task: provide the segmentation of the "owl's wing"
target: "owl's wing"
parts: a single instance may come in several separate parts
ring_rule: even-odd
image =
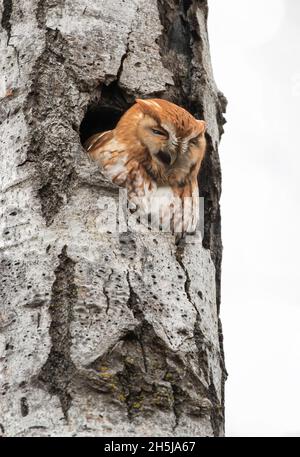
[[[93,156],[93,153],[99,148],[101,148],[108,142],[113,138],[113,133],[111,130],[92,135],[84,144],[84,148],[89,152],[89,154]]]
[[[120,186],[128,187],[136,185],[142,179],[138,179],[138,169],[139,163],[131,158],[125,145],[116,138],[114,130],[104,132],[92,135],[84,145],[88,153],[93,160],[97,161],[102,170],[103,174],[114,183]]]

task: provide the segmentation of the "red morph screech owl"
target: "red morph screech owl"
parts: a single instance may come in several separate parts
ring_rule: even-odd
[[[191,114],[184,109],[172,103],[162,99],[137,99],[135,104],[125,112],[113,130],[95,134],[86,141],[85,147],[92,159],[98,162],[104,175],[113,182],[127,189],[129,202],[139,216],[151,216],[151,220],[156,220],[161,228],[168,228],[173,233],[186,233],[193,232],[197,225],[199,214],[199,195],[197,178],[206,149],[205,131],[206,125],[204,121],[195,119]]]

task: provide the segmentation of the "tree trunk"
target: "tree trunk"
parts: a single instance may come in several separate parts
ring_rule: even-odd
[[[216,88],[211,68],[207,30],[207,4],[205,0],[97,0],[2,0],[0,105],[1,153],[1,228],[0,253],[1,271],[0,346],[0,433],[4,436],[221,436],[224,432],[224,381],[226,374],[223,361],[222,334],[219,318],[221,245],[219,202],[220,192],[220,168],[217,149],[221,134],[226,101]],[[103,178],[97,166],[89,161],[81,143],[94,131],[113,127],[123,111],[129,107],[137,96],[166,98],[188,109],[193,115],[208,121],[207,154],[199,179],[201,195],[205,197],[205,231],[203,239],[176,246],[171,236],[130,231],[104,231],[100,228],[112,217],[111,209],[119,204],[118,190]]]

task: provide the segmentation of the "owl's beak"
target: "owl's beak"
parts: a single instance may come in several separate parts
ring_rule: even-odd
[[[168,166],[174,165],[173,164],[176,159],[176,154],[171,152],[172,151],[164,151],[160,150],[156,155],[157,159],[165,165]]]
[[[174,150],[175,151],[171,150],[169,152],[171,159],[170,165],[173,165],[175,161],[177,158],[177,152]]]

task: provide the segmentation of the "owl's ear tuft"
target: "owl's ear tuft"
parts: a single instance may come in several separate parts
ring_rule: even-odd
[[[136,102],[140,107],[144,113],[152,117],[159,122],[160,122],[159,111],[162,109],[160,105],[155,101],[151,99],[144,100],[142,99],[136,99]]]
[[[201,131],[203,134],[206,130],[206,125],[207,125],[205,121],[203,120],[197,120],[198,123],[201,129]]]
[[[162,109],[160,105],[155,100],[151,99],[147,99],[143,100],[144,99],[136,99],[136,103],[137,103],[143,108],[147,110],[152,109],[157,109],[161,110]]]
[[[151,107],[151,102],[150,104],[149,100],[137,99],[135,100],[141,108],[149,108],[150,105]]]

